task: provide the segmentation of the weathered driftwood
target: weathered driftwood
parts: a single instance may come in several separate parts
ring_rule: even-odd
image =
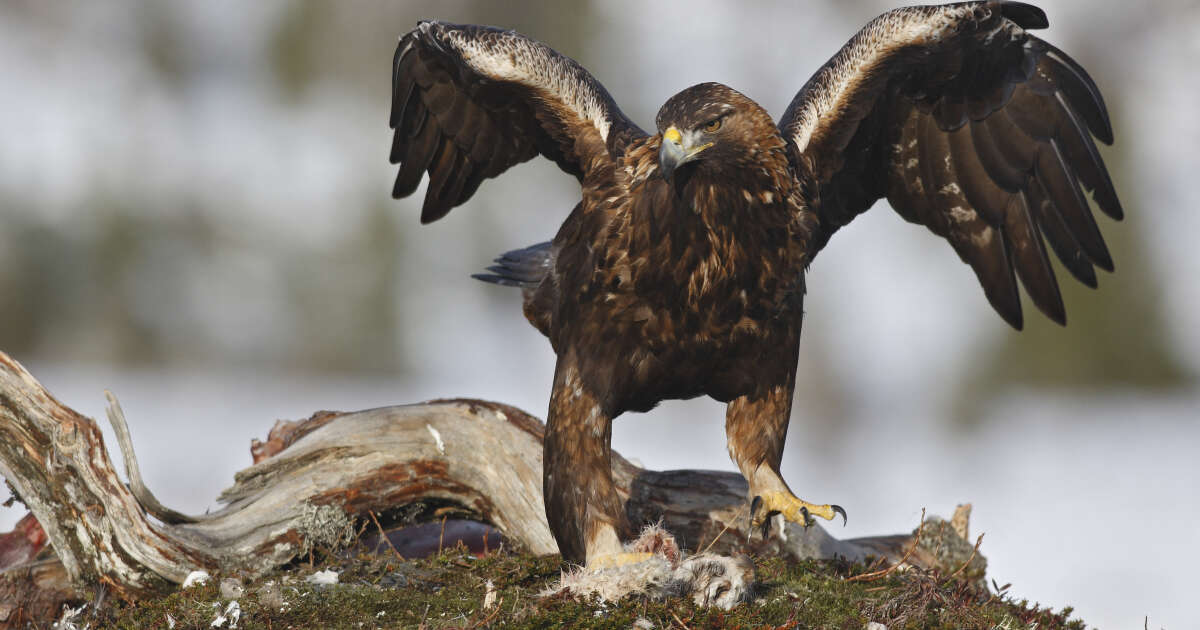
[[[66,575],[78,586],[103,584],[116,596],[135,597],[174,586],[194,569],[255,575],[292,560],[314,545],[333,545],[358,523],[370,523],[378,513],[396,514],[400,507],[419,503],[435,507],[426,514],[453,514],[495,525],[510,544],[541,555],[557,552],[545,520],[541,489],[542,422],[519,410],[500,404],[471,400],[448,400],[346,413],[321,412],[302,422],[279,422],[266,442],[252,444],[255,464],[235,475],[235,484],[219,496],[225,507],[214,513],[189,517],[162,506],[142,483],[123,415],[111,395],[109,413],[120,442],[130,483],[121,483],[105,450],[98,425],[58,402],[16,362],[0,352],[0,472],[42,525]],[[725,553],[747,547],[746,482],[738,474],[709,471],[650,472],[614,455],[614,475],[634,524],[661,520],[684,547]],[[782,535],[754,543],[756,552],[810,557],[898,555],[905,537],[891,537],[861,542],[835,540],[818,526],[804,530],[789,524]]]

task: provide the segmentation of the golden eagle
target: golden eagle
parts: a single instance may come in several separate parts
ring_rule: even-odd
[[[628,120],[605,89],[576,62],[511,30],[427,21],[402,37],[394,56],[391,161],[400,165],[393,197],[410,196],[429,173],[421,220],[428,224],[471,198],[483,180],[541,154],[578,179],[583,195],[551,241],[506,254],[480,279],[523,288],[525,316],[549,338],[557,357],[545,438],[544,483],[547,518],[565,560],[592,564],[629,561],[620,547],[628,525],[610,473],[611,420],[627,410],[647,411],[661,401],[706,395],[727,403],[728,452],[747,480],[756,525],[775,512],[801,524],[846,513],[838,506],[798,500],[779,474],[795,379],[807,266],[835,232],[884,197],[902,217],[946,239],[976,274],[990,303],[1015,329],[1023,326],[1017,279],[1038,308],[1054,321],[1065,323],[1064,309],[1045,244],[1084,285],[1096,286],[1094,267],[1114,268],[1084,193],[1107,215],[1120,220],[1122,209],[1092,137],[1111,144],[1112,129],[1099,91],[1083,68],[1063,52],[1027,31],[1048,26],[1044,12],[1028,3],[991,1],[896,9],[872,20],[803,86],[777,123],[753,100],[729,87],[711,82],[687,88],[661,106],[653,135]]]

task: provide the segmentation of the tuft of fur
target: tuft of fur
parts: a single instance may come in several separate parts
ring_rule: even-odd
[[[624,546],[627,552],[644,552],[652,554],[642,562],[604,568],[583,567],[562,573],[559,583],[541,593],[542,597],[565,593],[581,598],[596,597],[606,603],[631,595],[660,599],[675,597],[690,597],[698,606],[715,606],[727,610],[747,599],[752,591],[755,573],[749,558],[743,555],[732,557],[704,553],[688,557],[679,547],[674,537],[659,525],[651,525],[644,528],[640,537]]]
[[[626,545],[626,551],[637,553],[648,553],[662,557],[668,562],[672,569],[678,568],[683,555],[674,536],[662,527],[660,523],[644,526],[638,538],[632,541]]]

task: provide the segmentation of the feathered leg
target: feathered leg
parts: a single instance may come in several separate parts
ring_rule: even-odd
[[[544,493],[548,523],[565,561],[580,564],[620,564],[645,558],[625,558],[619,536],[628,531],[623,507],[612,478],[610,458],[611,452],[611,418],[604,410],[599,397],[583,383],[572,352],[558,360],[548,416],[544,447]]]
[[[838,513],[845,519],[845,512],[840,506],[827,504],[821,505],[810,503],[795,496],[781,477],[779,470],[790,414],[795,371],[793,366],[781,383],[763,386],[755,393],[737,398],[728,404],[726,425],[728,449],[732,460],[736,463],[749,484],[749,495],[751,502],[751,525],[766,530],[769,517],[781,512],[786,519],[807,526],[811,524],[813,515],[830,520]],[[791,357],[787,365],[795,366],[795,358]]]

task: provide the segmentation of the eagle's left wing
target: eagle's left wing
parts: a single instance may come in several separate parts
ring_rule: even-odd
[[[813,254],[837,230],[884,196],[906,220],[922,224],[947,240],[976,273],[992,306],[1016,329],[1024,323],[1015,279],[1019,278],[1036,305],[1054,321],[1065,323],[1065,311],[1043,244],[1043,236],[1067,268],[1080,282],[1096,287],[1095,266],[1111,271],[1113,266],[1082,189],[1090,191],[1098,208],[1117,220],[1124,214],[1092,138],[1112,143],[1112,130],[1101,95],[1087,73],[1064,53],[1024,30],[1048,26],[1043,11],[1028,4],[990,1],[898,9],[877,17],[810,79],[793,100],[779,124],[799,177],[807,185],[808,201],[821,223]]]

